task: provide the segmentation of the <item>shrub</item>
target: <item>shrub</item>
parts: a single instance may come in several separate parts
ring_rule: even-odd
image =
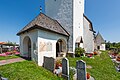
[[[83,54],[85,51],[83,48],[79,47],[80,48],[76,48],[75,51],[75,57],[79,57],[84,55]]]

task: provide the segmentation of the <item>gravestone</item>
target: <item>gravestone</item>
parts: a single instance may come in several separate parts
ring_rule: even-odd
[[[0,74],[0,80],[8,80],[8,78],[3,78]]]
[[[62,61],[62,76],[65,80],[69,80],[69,60],[67,58],[63,58]]]
[[[77,80],[87,80],[86,77],[86,63],[84,61],[80,60],[81,61],[77,61],[77,66],[76,64],[77,72]]]
[[[43,67],[48,70],[52,72],[54,72],[55,66],[55,59],[51,57],[45,57],[44,55],[44,63]]]
[[[0,80],[2,80],[2,76],[0,74]]]

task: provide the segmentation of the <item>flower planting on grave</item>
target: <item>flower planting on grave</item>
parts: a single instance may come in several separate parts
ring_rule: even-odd
[[[61,78],[62,74],[62,62],[59,58],[57,61],[56,59],[55,66],[54,73],[58,76],[60,76]]]
[[[120,56],[117,52],[111,51],[108,53],[109,55],[112,59],[117,59],[115,60],[119,61],[119,56]]]
[[[118,55],[117,56],[116,60],[119,61],[120,61],[120,54]]]
[[[59,69],[57,68],[62,67],[62,63],[61,60],[57,60],[56,62],[55,69]]]
[[[86,76],[88,80],[89,78],[90,80],[90,73],[87,72]]]
[[[8,52],[7,52],[0,54],[0,56],[8,56],[15,55],[19,55],[21,53],[17,51],[10,51]]]
[[[93,58],[93,53],[89,53],[88,55],[87,53],[87,57],[91,58],[92,56]]]
[[[94,51],[93,53],[94,55],[98,55],[98,52]]]
[[[101,51],[101,52],[100,56],[94,56],[94,59],[89,58],[85,57],[80,58],[82,57],[70,58],[71,57],[68,58],[70,62],[70,67],[76,67],[76,61],[79,60],[83,60],[87,63],[85,64],[92,66],[92,68],[87,68],[87,71],[90,75],[91,76],[94,78],[96,79],[94,80],[119,80],[120,74],[120,73],[118,73],[115,69],[115,65],[114,67],[113,60],[112,62],[109,56],[108,57],[108,52],[106,51]],[[75,75],[73,73],[72,72],[71,76]]]
[[[14,48],[13,50],[7,50],[2,53],[0,53],[0,60],[5,60],[14,58],[18,58],[20,53],[18,49]]]

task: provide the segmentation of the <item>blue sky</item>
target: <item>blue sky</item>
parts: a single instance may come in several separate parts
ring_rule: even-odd
[[[44,7],[43,6],[43,0],[0,0],[0,42],[2,41],[6,41],[19,42],[19,37],[15,34],[20,30],[28,23],[40,13],[40,6]],[[94,28],[97,33],[99,31],[101,33],[105,40],[113,42],[119,42],[120,40],[119,34],[120,34],[120,15],[120,4],[119,6],[120,0],[86,0],[85,3],[85,15],[92,21],[93,25]]]
[[[86,0],[85,9],[86,7],[85,12],[85,13],[93,23],[94,28],[96,31],[97,32],[99,31],[102,35],[104,38],[105,39],[108,41],[115,42],[119,42],[120,40],[120,0]]]

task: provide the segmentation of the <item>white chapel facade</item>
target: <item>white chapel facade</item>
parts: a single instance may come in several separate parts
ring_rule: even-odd
[[[37,62],[38,64],[38,65],[42,66],[44,62],[43,61],[44,56],[51,57],[55,58],[61,56],[65,57],[67,53],[74,53],[76,46],[79,47],[81,47],[85,49],[86,53],[92,53],[94,50],[94,32],[93,27],[91,22],[84,14],[84,0],[45,0],[45,13],[41,13],[34,19],[29,23],[21,30],[16,34],[20,36],[20,50],[21,56],[27,57]]]

